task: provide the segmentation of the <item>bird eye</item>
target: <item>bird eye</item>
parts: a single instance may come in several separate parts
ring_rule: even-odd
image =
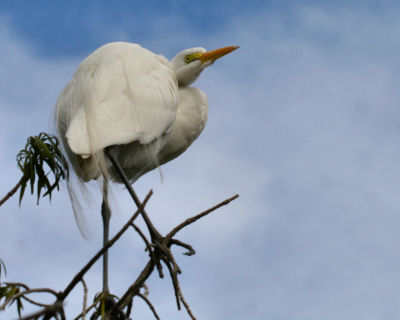
[[[187,55],[187,57],[186,55],[184,59],[186,63],[192,62],[191,61],[191,59],[189,55]]]

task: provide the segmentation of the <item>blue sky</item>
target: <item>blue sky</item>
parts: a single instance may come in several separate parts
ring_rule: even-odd
[[[3,171],[0,193],[5,194],[19,178],[14,156],[24,145],[26,137],[50,128],[50,114],[60,91],[70,78],[81,60],[102,44],[111,41],[131,41],[170,58],[185,47],[200,46],[211,49],[237,43],[241,48],[205,70],[195,85],[205,91],[210,103],[209,120],[203,133],[184,155],[162,168],[164,180],[161,184],[158,172],[149,173],[134,184],[142,197],[151,187],[156,191],[148,209],[164,233],[178,222],[236,193],[242,195],[234,203],[182,233],[179,238],[194,245],[198,253],[190,258],[176,254],[182,269],[182,289],[198,319],[294,319],[298,320],[395,319],[400,317],[400,280],[399,227],[400,190],[399,103],[400,38],[399,5],[393,1],[313,1],[194,2],[172,1],[160,2],[102,1],[40,1],[30,2],[2,1],[0,5],[0,60],[0,148],[0,161]],[[25,199],[20,209],[15,198],[0,208],[0,244],[0,256],[8,266],[8,281],[23,281],[34,287],[49,286],[60,291],[100,245],[100,199],[94,196],[92,209],[88,214],[88,226],[93,236],[87,241],[82,239],[73,219],[67,193],[63,189],[50,204],[44,200],[38,208],[33,197]],[[135,235],[129,233],[111,252],[111,290],[119,295],[134,278],[145,260],[142,245]],[[149,282],[150,295],[162,319],[187,319],[185,312],[176,311],[170,282],[153,277]],[[126,221],[133,207],[122,187],[114,186],[115,207],[112,225],[113,233]],[[86,276],[92,297],[100,288],[100,265]],[[67,309],[70,315],[79,313],[82,291],[79,287],[68,301]],[[138,301],[136,318],[151,319],[151,313]],[[13,318],[16,314],[8,312],[4,317]]]

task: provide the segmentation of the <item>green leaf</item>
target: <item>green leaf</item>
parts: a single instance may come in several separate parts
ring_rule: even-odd
[[[35,175],[35,170],[34,172],[33,166],[31,166],[28,172],[30,173],[29,179],[30,179],[31,194],[35,193],[34,192],[34,185],[36,176]]]
[[[7,275],[7,271],[6,266],[3,260],[1,258],[0,261],[0,284],[1,282],[1,275],[3,270],[4,270],[4,274],[5,276]]]
[[[22,198],[23,198],[27,182],[28,181],[24,180],[21,185],[19,200],[19,205],[21,205]]]
[[[16,286],[11,286],[10,285],[9,290],[6,294],[6,298],[7,300],[11,299],[13,295],[17,294],[19,292],[19,288]]]
[[[40,196],[42,188],[43,188],[44,184],[42,180],[43,179],[39,179],[38,181],[37,190],[37,205],[39,202]]]
[[[17,157],[18,166],[23,173],[24,180],[21,186],[19,203],[21,203],[28,181],[31,189],[31,194],[33,194],[35,190],[35,184],[36,182],[37,202],[38,204],[42,193],[43,197],[48,196],[50,201],[52,193],[55,189],[59,190],[59,180],[68,178],[69,174],[68,164],[59,147],[58,141],[56,137],[43,132],[36,136],[30,137],[28,138],[24,149],[20,151]]]
[[[29,163],[29,170],[26,171],[28,175],[29,172],[29,175],[31,189],[31,194],[35,193],[34,192],[34,188],[35,172],[34,158],[34,156],[31,161]]]
[[[17,309],[20,320],[22,316],[21,315],[21,311],[23,308],[22,300],[20,296],[19,298],[16,299],[17,305]]]
[[[0,299],[1,299],[6,296],[6,294],[8,290],[8,286],[6,285],[4,286],[0,286]]]

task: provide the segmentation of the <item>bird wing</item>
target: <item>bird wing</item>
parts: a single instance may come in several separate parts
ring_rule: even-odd
[[[168,62],[164,57],[158,56],[136,44],[118,42],[108,44],[98,49],[83,61],[71,81],[64,90],[58,104],[69,111],[63,113],[68,119],[66,135],[70,149],[75,153],[84,156],[88,156],[108,146],[119,144],[125,144],[135,141],[146,144],[158,138],[167,133],[172,129],[176,116],[178,97],[178,87],[176,78]]]

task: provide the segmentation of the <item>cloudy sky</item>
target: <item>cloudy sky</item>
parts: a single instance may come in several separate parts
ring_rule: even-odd
[[[209,119],[204,132],[184,155],[162,168],[163,183],[158,172],[150,173],[134,184],[142,198],[151,187],[155,192],[148,209],[160,231],[165,232],[187,217],[197,213],[236,193],[241,194],[239,199],[181,233],[178,238],[193,245],[199,253],[192,257],[181,256],[179,248],[175,254],[183,271],[181,282],[183,292],[199,319],[300,320],[400,319],[400,232],[400,174],[398,168],[400,161],[400,92],[398,88],[400,81],[400,6],[394,1],[251,1],[207,1],[195,2],[173,1],[87,1],[29,1],[21,2],[2,0],[0,4],[0,162],[2,170],[1,195],[6,194],[19,178],[14,155],[25,145],[26,137],[51,129],[51,113],[59,92],[69,80],[80,61],[102,44],[112,41],[135,42],[170,59],[183,48],[202,46],[209,49],[236,44],[241,48],[218,62],[203,73],[195,85],[207,93],[210,104]],[[7,265],[7,281],[22,281],[33,287],[51,287],[60,291],[98,248],[101,240],[100,199],[95,197],[87,216],[91,237],[87,241],[81,237],[74,221],[67,193],[64,187],[49,204],[45,198],[38,207],[33,197],[26,196],[19,209],[17,199],[12,199],[0,208],[0,257]],[[111,291],[119,296],[134,279],[147,259],[141,240],[131,231],[111,251]],[[160,280],[155,275],[149,280],[150,296],[162,319],[189,319],[185,311],[177,312],[170,280]],[[116,186],[114,190],[115,208],[111,227],[114,233],[128,219],[134,207],[122,187]],[[101,267],[97,265],[85,278],[90,288],[90,299],[101,288]],[[81,310],[82,290],[79,286],[67,301],[67,312],[71,318]],[[138,300],[134,319],[153,319],[150,311]],[[13,309],[0,316],[11,320],[16,314]]]

